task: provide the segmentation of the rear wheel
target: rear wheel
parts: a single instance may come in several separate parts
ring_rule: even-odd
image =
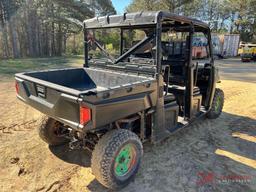
[[[38,130],[40,138],[48,144],[52,146],[60,145],[65,143],[69,140],[65,138],[60,136],[64,131],[65,127],[64,129],[63,124],[47,116],[44,116],[41,120]]]
[[[210,110],[207,114],[207,117],[210,119],[214,119],[219,117],[222,111],[224,103],[224,93],[221,89],[217,88],[216,88],[213,100],[211,109]]]
[[[102,137],[96,145],[94,150],[92,154],[92,171],[98,181],[102,184],[108,188],[115,189],[121,188],[127,185],[133,179],[136,174],[138,170],[143,152],[142,144],[140,140],[136,134],[130,131],[122,129],[117,129],[109,132],[102,136]]]

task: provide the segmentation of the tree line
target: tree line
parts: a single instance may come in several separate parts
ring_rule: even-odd
[[[76,54],[80,52],[78,44],[82,41],[82,37],[81,33],[82,29],[82,22],[84,19],[93,17],[96,15],[115,14],[116,12],[110,0],[40,0],[0,0],[0,58],[38,57],[51,56],[59,56],[69,51],[71,53]]]
[[[102,15],[113,14],[117,13],[110,0],[0,0],[0,58],[40,57],[51,56],[60,56],[64,54],[82,54],[82,21],[87,18]],[[131,4],[126,9],[127,12],[154,10],[166,10],[178,14],[193,17],[208,22],[213,32],[220,33],[239,33],[243,41],[251,42],[256,41],[256,0],[156,0],[132,0]]]
[[[235,33],[241,35],[241,40],[248,42],[252,41],[256,42],[256,0],[157,0],[159,1],[151,0],[133,0],[131,4],[127,7],[127,11],[130,12],[145,10],[166,10],[176,14],[188,16],[192,17],[197,18],[206,22],[209,24],[213,32],[220,33]]]

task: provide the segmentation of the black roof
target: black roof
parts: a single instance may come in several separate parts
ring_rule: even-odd
[[[209,28],[208,24],[205,23],[199,20],[188,17],[182,16],[168,12],[164,11],[143,11],[141,12],[129,13],[125,13],[122,15],[110,15],[99,17],[95,17],[91,19],[88,19],[84,21],[85,28],[91,29],[100,28],[113,28],[117,27],[120,28],[129,28],[132,26],[153,26],[158,22],[158,18],[159,18],[164,22],[172,21],[187,24],[193,24],[195,27],[200,28],[208,29]]]

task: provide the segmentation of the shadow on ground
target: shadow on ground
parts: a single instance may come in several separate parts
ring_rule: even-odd
[[[91,166],[90,157],[91,159],[91,154],[89,151],[81,149],[77,149],[71,150],[67,144],[60,146],[49,146],[50,151],[58,158],[66,162],[71,164],[75,164],[84,167],[89,167]]]
[[[245,183],[241,181],[235,181],[232,183],[222,183],[216,179],[222,177],[229,175],[252,175],[256,181],[256,170],[249,165],[246,165],[243,161],[239,162],[229,157],[215,154],[217,149],[224,150],[252,160],[256,158],[255,147],[255,143],[238,138],[233,137],[232,133],[237,132],[244,133],[252,136],[256,136],[256,120],[250,118],[227,113],[224,112],[218,119],[213,120],[205,119],[196,121],[191,125],[176,133],[164,142],[154,146],[148,143],[144,145],[144,155],[140,170],[134,181],[121,191],[184,191],[188,190],[197,191],[250,191],[256,188],[256,182],[251,182]],[[82,150],[69,151],[68,146],[60,146],[58,147],[49,147],[53,154],[64,161],[81,166],[86,167],[90,167],[90,152],[86,153]],[[106,191],[107,189],[100,184],[95,179],[86,187],[91,191]],[[215,177],[200,184],[199,181],[203,181],[199,174],[203,172],[214,175]]]

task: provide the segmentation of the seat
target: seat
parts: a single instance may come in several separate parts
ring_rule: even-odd
[[[185,104],[184,103],[185,87],[183,86],[169,86],[168,88],[168,92],[173,94],[174,95],[176,99],[178,104],[181,105]],[[194,87],[193,94],[194,98],[195,97],[202,94],[200,94],[200,89],[198,87]]]
[[[185,86],[178,86],[174,85],[176,86],[169,86],[168,88],[168,92],[173,93],[175,95],[181,95],[185,93]],[[200,94],[200,90],[199,88],[195,86],[193,90],[193,95],[195,95]]]
[[[168,94],[164,96],[164,104],[170,103],[176,101],[176,98],[173,94],[169,93]]]
[[[162,60],[162,64],[163,68],[169,67],[169,71],[165,71],[165,77],[168,77],[168,81],[167,79],[165,79],[166,83],[168,82],[168,84],[173,84],[177,85],[184,86],[185,82],[184,76],[184,72],[185,60],[180,60],[176,59],[178,60]],[[169,76],[168,74],[169,72]]]

